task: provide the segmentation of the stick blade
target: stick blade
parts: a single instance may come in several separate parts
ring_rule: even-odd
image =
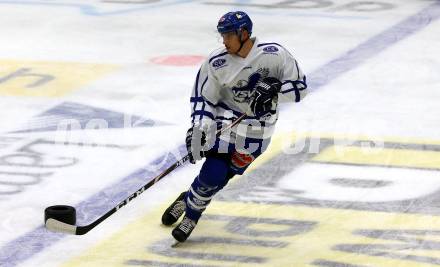
[[[59,232],[68,234],[72,234],[75,235],[76,233],[77,226],[68,224],[57,220],[52,218],[51,218],[46,221],[45,226],[48,230],[55,232]]]

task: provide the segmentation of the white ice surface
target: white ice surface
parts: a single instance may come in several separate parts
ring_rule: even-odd
[[[170,55],[208,55],[210,51],[222,44],[217,41],[215,25],[219,17],[234,6],[210,6],[201,1],[190,1],[174,5],[169,1],[160,1],[156,8],[103,16],[90,16],[73,7],[4,3],[0,0],[0,60],[74,62],[112,64],[118,66],[115,70],[85,85],[81,89],[59,98],[0,96],[0,128],[2,136],[25,138],[0,150],[3,156],[13,152],[19,147],[36,138],[55,139],[55,132],[12,134],[6,132],[15,130],[33,117],[63,102],[69,101],[166,122],[169,126],[128,129],[113,129],[72,133],[71,140],[139,146],[133,150],[82,148],[63,149],[52,148],[49,153],[54,156],[67,155],[78,157],[80,162],[72,168],[63,168],[33,187],[28,185],[21,194],[0,196],[0,246],[42,225],[44,208],[52,204],[77,204],[183,143],[185,131],[189,124],[189,106],[188,99],[198,66],[162,66],[149,62],[151,58]],[[343,74],[310,94],[301,104],[283,107],[276,132],[288,131],[362,135],[379,137],[439,138],[440,98],[440,21],[435,21],[427,27],[381,52],[361,65]],[[254,21],[254,34],[263,40],[279,42],[291,50],[306,74],[310,73],[375,35],[429,5],[432,1],[391,1],[395,6],[393,10],[380,12],[356,12],[333,9],[306,10],[262,9],[255,7],[244,8],[251,14]],[[62,242],[47,248],[21,264],[21,266],[55,266],[79,254],[105,237],[186,189],[198,170],[199,164],[183,168],[171,174],[87,235],[64,238]],[[103,12],[140,7],[135,4],[110,4],[103,1],[77,1],[90,4]],[[12,171],[13,167],[3,167],[0,171]],[[22,1],[46,3],[57,1]]]

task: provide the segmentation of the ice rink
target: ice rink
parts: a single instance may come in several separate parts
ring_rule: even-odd
[[[288,0],[284,1],[222,0],[20,0],[12,1],[0,0],[0,266],[46,267],[109,266],[284,266],[362,267],[371,266],[411,267],[440,265],[440,23],[440,1],[432,0]],[[230,10],[245,10],[254,22],[253,35],[266,42],[277,42],[290,50],[306,74],[310,93],[300,104],[282,104],[276,131],[269,150],[259,158],[243,176],[238,176],[216,196],[188,241],[174,248],[171,227],[161,226],[161,213],[180,192],[188,189],[201,164],[181,166],[83,237],[48,232],[43,225],[44,208],[51,205],[64,204],[76,207],[79,226],[89,224],[148,182],[183,155],[185,133],[190,124],[189,97],[199,66],[213,49],[223,46],[215,28],[219,17]]]

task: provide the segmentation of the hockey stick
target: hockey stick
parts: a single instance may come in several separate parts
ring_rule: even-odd
[[[139,189],[106,213],[93,222],[88,225],[82,226],[78,226],[62,222],[56,219],[52,218],[47,219],[45,223],[45,227],[49,230],[55,232],[59,232],[76,235],[84,235],[113,214],[126,205],[141,194],[147,189],[156,183],[160,180],[165,176],[189,160],[189,155],[187,154],[181,159],[176,162],[165,170],[160,174]],[[235,126],[242,120],[246,117],[246,114],[243,114],[239,117],[229,125],[224,128],[217,131],[216,134],[217,137],[221,135],[221,134]]]

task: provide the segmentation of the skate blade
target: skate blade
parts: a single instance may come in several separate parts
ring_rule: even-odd
[[[173,244],[171,246],[172,248],[176,248],[179,247],[180,243],[181,245],[182,243],[176,240],[175,240]]]

